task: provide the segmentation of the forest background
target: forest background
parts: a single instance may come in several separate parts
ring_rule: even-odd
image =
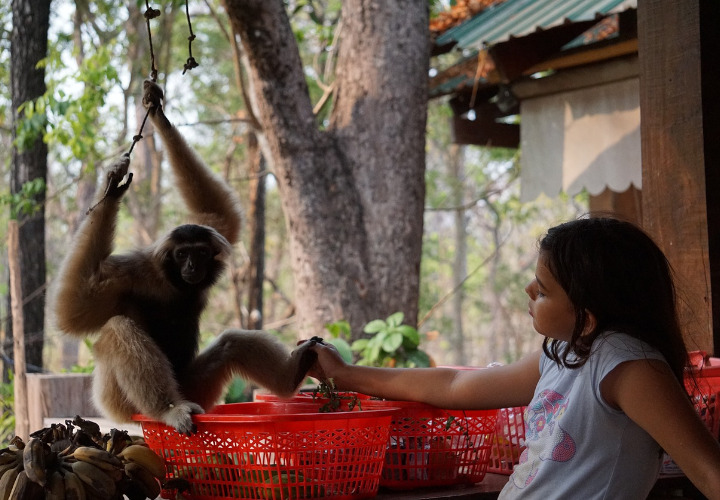
[[[161,16],[150,23],[142,16],[146,2],[75,1],[55,0],[50,3],[47,57],[44,61],[46,92],[26,107],[19,128],[12,121],[10,50],[13,30],[11,4],[0,4],[0,202],[0,319],[4,378],[12,351],[6,227],[20,198],[43,194],[46,280],[32,295],[42,298],[102,180],[102,167],[127,150],[145,115],[141,106],[142,82],[151,70],[147,25],[151,26],[154,63],[166,95],[166,113],[208,164],[224,177],[241,196],[245,218],[242,242],[237,245],[230,272],[214,291],[201,325],[204,345],[227,327],[261,327],[275,332],[291,345],[309,330],[297,324],[299,301],[306,293],[293,278],[287,217],[273,164],[264,160],[252,129],[255,118],[248,106],[247,76],[239,64],[242,54],[221,1],[162,2]],[[428,100],[424,142],[424,200],[417,308],[405,321],[420,331],[421,346],[437,364],[483,366],[493,362],[511,362],[540,343],[527,312],[527,298],[523,289],[533,275],[537,240],[548,227],[587,211],[587,196],[541,198],[529,203],[519,202],[519,150],[453,145],[450,133],[451,111],[444,97]],[[337,106],[336,70],[338,41],[349,33],[353,18],[341,19],[340,0],[289,0],[284,3],[296,41],[318,129],[331,128],[333,106]],[[184,221],[185,210],[166,171],[161,146],[144,136],[133,153],[134,184],[122,211],[116,242],[118,251],[152,242],[166,230]],[[69,339],[53,328],[50,313],[45,313],[40,327],[25,332],[27,349],[41,346],[41,359],[29,368],[54,372],[92,369],[91,343]],[[12,189],[15,148],[39,133],[47,147],[47,184],[27,182],[19,193]],[[430,60],[431,71],[463,55],[449,54]],[[449,7],[441,1],[428,1],[430,19]],[[326,325],[349,318],[335,317],[323,324],[315,323],[315,334],[329,336]],[[366,337],[355,321],[351,321],[347,341]],[[384,319],[396,310],[377,310],[365,319]],[[199,67],[188,69],[188,46]],[[386,47],[402,58],[402,43]],[[403,274],[391,276],[392,280],[417,279]],[[391,75],[394,81],[408,77],[402,73]],[[373,224],[398,224],[389,218]],[[197,37],[188,44],[189,29]],[[258,267],[257,241],[262,243]]]

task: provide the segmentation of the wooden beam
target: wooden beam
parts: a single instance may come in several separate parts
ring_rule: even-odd
[[[587,88],[638,77],[639,71],[637,53],[623,57],[590,65],[563,70],[543,78],[521,80],[511,86],[513,92],[519,99],[524,99]]]
[[[539,72],[549,70],[560,70],[566,68],[572,68],[583,65],[624,56],[631,54],[637,54],[638,43],[637,39],[632,39],[613,44],[607,45],[597,48],[593,48],[565,55],[561,55],[555,58],[547,60],[525,70],[524,75],[530,75]]]
[[[712,67],[720,46],[718,25],[720,2],[713,0],[644,0],[638,3],[638,23],[643,181],[643,225],[657,240],[676,271],[681,321],[688,348],[718,353],[719,342],[720,294],[720,213],[717,193],[720,189],[720,176],[717,172],[720,159],[718,142],[720,123],[717,90],[720,86],[717,67]]]
[[[457,144],[467,144],[491,147],[496,147],[517,148],[519,145],[520,135],[520,129],[519,125],[494,122],[495,121],[477,120],[473,121],[462,118],[458,116],[454,116],[452,120],[452,126],[453,142]]]
[[[514,38],[492,45],[489,49],[489,53],[494,61],[503,82],[511,82],[523,74],[529,68],[557,53],[563,46],[596,24],[597,20],[567,23],[544,30],[538,30],[522,37]]]

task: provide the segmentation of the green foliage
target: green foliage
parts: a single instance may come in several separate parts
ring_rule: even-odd
[[[38,202],[39,197],[45,193],[45,181],[40,177],[24,183],[19,193],[6,193],[0,194],[0,206],[7,205],[10,207],[11,215],[11,219],[16,219],[22,215],[30,216],[36,213],[42,208],[42,204]]]
[[[119,83],[119,77],[113,65],[113,55],[110,47],[101,47],[94,53],[86,55],[77,71],[70,75],[55,77],[48,82],[48,91],[35,103],[35,110],[41,110],[46,117],[47,129],[44,136],[44,141],[67,147],[71,157],[81,159],[88,167],[93,167],[98,158],[102,157],[107,147],[107,135],[99,126],[101,114],[104,110],[108,95],[113,87]],[[50,68],[63,68],[59,53],[54,52],[43,62]],[[81,91],[72,96],[62,89],[71,85],[76,89],[79,82]],[[57,74],[64,75],[57,70]]]
[[[454,6],[457,0],[450,0],[446,2],[441,0],[428,0],[428,5],[430,13],[430,18],[434,18],[440,13],[446,10],[446,3],[450,6]]]
[[[14,406],[14,384],[12,371],[9,375],[10,382],[6,383],[0,383],[0,447],[9,442],[14,435],[15,429],[15,419],[13,410]]]
[[[22,117],[17,123],[16,132],[15,145],[19,152],[29,151],[38,140],[42,140],[47,126],[47,117],[42,100],[37,101],[28,101],[22,104],[18,108],[18,115]]]
[[[371,336],[370,338],[356,340],[351,346],[352,351],[359,353],[360,357],[357,364],[369,366],[418,367],[430,367],[430,359],[426,352],[419,349],[420,336],[416,328],[408,325],[403,325],[404,316],[403,312],[396,312],[384,320],[373,320],[366,325],[363,331]]]
[[[70,373],[92,373],[95,366],[94,359],[91,358],[86,365],[74,364],[69,370]],[[82,341],[91,353],[93,344],[91,340],[86,338]]]
[[[248,400],[246,393],[247,383],[243,378],[235,377],[227,389],[224,399],[225,404],[244,402],[247,402]]]
[[[341,320],[330,324],[325,325],[326,331],[327,329],[331,336],[329,339],[325,339],[325,342],[334,345],[345,362],[350,363],[352,362],[353,356],[351,347],[348,341],[351,337],[351,328],[349,322]]]

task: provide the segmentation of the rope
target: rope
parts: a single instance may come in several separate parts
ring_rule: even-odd
[[[152,40],[152,32],[150,24],[150,20],[159,17],[162,11],[150,7],[149,0],[146,0],[146,10],[143,15],[145,19],[147,28],[151,64],[150,77],[153,82],[157,82],[158,71],[156,66],[154,50]],[[185,1],[187,23],[190,34],[188,38],[189,44],[188,46],[189,56],[184,66],[183,75],[188,71],[199,66],[192,54],[192,43],[196,37],[193,32],[189,10],[189,1]],[[126,155],[130,156],[135,146],[143,137],[142,133],[150,113],[150,109],[148,109],[143,119],[137,134],[133,136],[132,142]],[[93,211],[96,207],[106,199],[107,193],[94,205],[87,210],[86,215]]]
[[[184,66],[183,75],[188,71],[199,66],[199,65],[192,55],[192,43],[196,38],[192,30],[191,19],[190,17],[188,0],[185,1],[186,10],[186,14],[190,35],[188,38],[188,46],[189,56]]]

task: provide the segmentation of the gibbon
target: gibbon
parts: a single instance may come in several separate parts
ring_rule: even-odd
[[[198,355],[199,319],[208,301],[208,293],[226,267],[226,261],[240,233],[239,202],[232,190],[202,162],[166,117],[161,106],[162,90],[154,83],[146,80],[143,101],[155,129],[163,141],[180,192],[194,217],[194,224],[181,225],[152,245],[124,254],[112,254],[120,201],[132,181],[129,156],[125,154],[109,168],[105,190],[80,226],[51,292],[52,311],[59,329],[71,335],[82,336],[100,332],[93,348],[96,363],[93,382],[93,399],[104,414],[118,422],[128,422],[134,413],[142,413],[187,434],[193,431],[192,414],[200,413],[216,404],[227,384],[237,374],[283,397],[290,397],[296,392],[317,355],[305,345],[291,351],[272,335],[262,331],[226,330],[206,350]]]

